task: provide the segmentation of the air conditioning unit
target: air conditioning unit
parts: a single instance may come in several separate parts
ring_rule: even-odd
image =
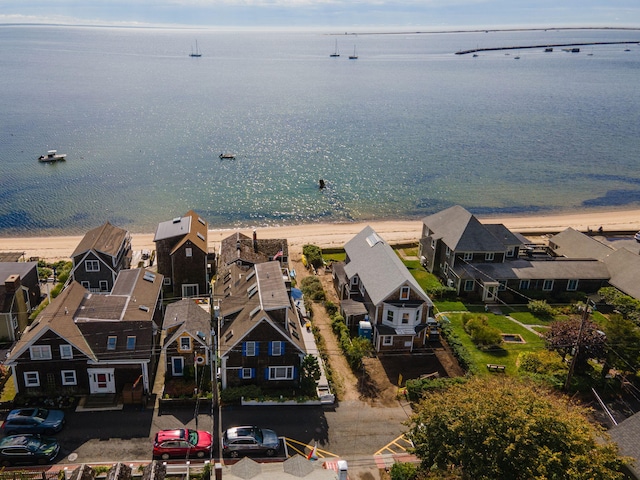
[[[447,286],[452,288],[454,287],[454,283],[453,279],[448,279],[447,282]]]

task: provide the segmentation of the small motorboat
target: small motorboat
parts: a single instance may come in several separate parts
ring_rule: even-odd
[[[235,159],[235,155],[230,153],[222,153],[218,156],[221,160],[228,159],[232,160]]]
[[[57,150],[49,150],[46,155],[42,155],[37,159],[41,162],[51,163],[53,162],[62,161],[66,160],[66,154],[57,154]]]
[[[638,242],[640,242],[640,231],[638,232],[634,235],[634,239]]]
[[[321,190],[325,188],[326,186],[325,181],[323,179],[319,179],[319,189]]]

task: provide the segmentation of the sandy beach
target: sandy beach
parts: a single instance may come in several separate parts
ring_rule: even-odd
[[[371,226],[390,244],[416,242],[420,236],[423,223],[419,220],[401,220],[397,221],[376,221],[356,223],[319,223],[291,226],[255,228],[258,238],[284,238],[288,240],[290,255],[300,254],[303,244],[314,244],[324,248],[342,246],[367,225]],[[601,226],[605,232],[635,232],[640,230],[640,209],[589,212],[589,211],[556,215],[485,217],[478,217],[482,223],[501,223],[513,231],[536,236],[542,233],[558,232],[570,227],[581,231],[596,230]],[[25,258],[36,257],[53,261],[68,259],[82,238],[81,236],[53,236],[51,237],[19,237],[0,238],[0,252],[23,252]],[[154,249],[153,233],[146,234],[132,234],[132,246],[134,250]],[[209,230],[209,248],[216,250],[221,240],[237,230]],[[246,235],[251,236],[254,229],[248,228],[238,230]]]

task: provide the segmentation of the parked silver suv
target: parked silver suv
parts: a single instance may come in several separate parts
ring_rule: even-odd
[[[280,441],[277,435],[274,431],[253,426],[240,426],[229,428],[224,432],[222,440],[223,444],[223,455],[231,457],[236,457],[248,455],[265,455],[270,457],[275,455],[279,449],[280,445]]]

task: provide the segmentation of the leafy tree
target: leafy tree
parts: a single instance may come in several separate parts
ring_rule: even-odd
[[[318,381],[321,375],[320,367],[317,358],[312,355],[306,355],[302,361],[300,371],[300,387],[303,392],[308,395],[312,395],[315,393]]]
[[[564,360],[567,355],[573,355],[575,346],[579,344],[578,355],[575,361],[575,371],[585,371],[589,359],[601,359],[605,357],[606,349],[606,338],[595,323],[589,320],[584,320],[584,324],[581,332],[581,325],[582,319],[577,317],[566,320],[553,322],[550,326],[550,328],[545,334],[545,338],[548,349],[558,351]]]
[[[608,322],[604,328],[607,336],[607,352],[605,365],[603,369],[603,375],[606,375],[611,367],[612,367],[624,372],[636,372],[640,363],[640,329],[633,321],[625,319],[620,315],[611,315]]]
[[[325,264],[322,255],[322,251],[319,246],[308,244],[303,246],[303,253],[307,260],[308,264],[313,265],[316,269],[321,267]]]
[[[625,460],[619,456],[616,443],[606,441],[606,433],[601,426],[588,423],[586,409],[569,403],[568,398],[558,396],[535,384],[501,376],[500,378],[471,378],[468,382],[454,385],[443,391],[436,391],[426,396],[409,422],[409,436],[415,445],[414,452],[421,461],[421,470],[426,471],[436,468],[442,471],[459,467],[463,479],[486,480],[554,480],[593,479],[612,480],[625,478],[620,471]]]
[[[518,358],[518,367],[519,371],[534,377],[541,378],[548,382],[556,387],[562,387],[566,378],[568,369],[566,362],[564,362],[558,353],[554,351],[544,350],[532,352],[521,352]]]
[[[415,480],[417,477],[417,468],[415,464],[409,463],[394,463],[390,470],[390,474],[391,480]]]

